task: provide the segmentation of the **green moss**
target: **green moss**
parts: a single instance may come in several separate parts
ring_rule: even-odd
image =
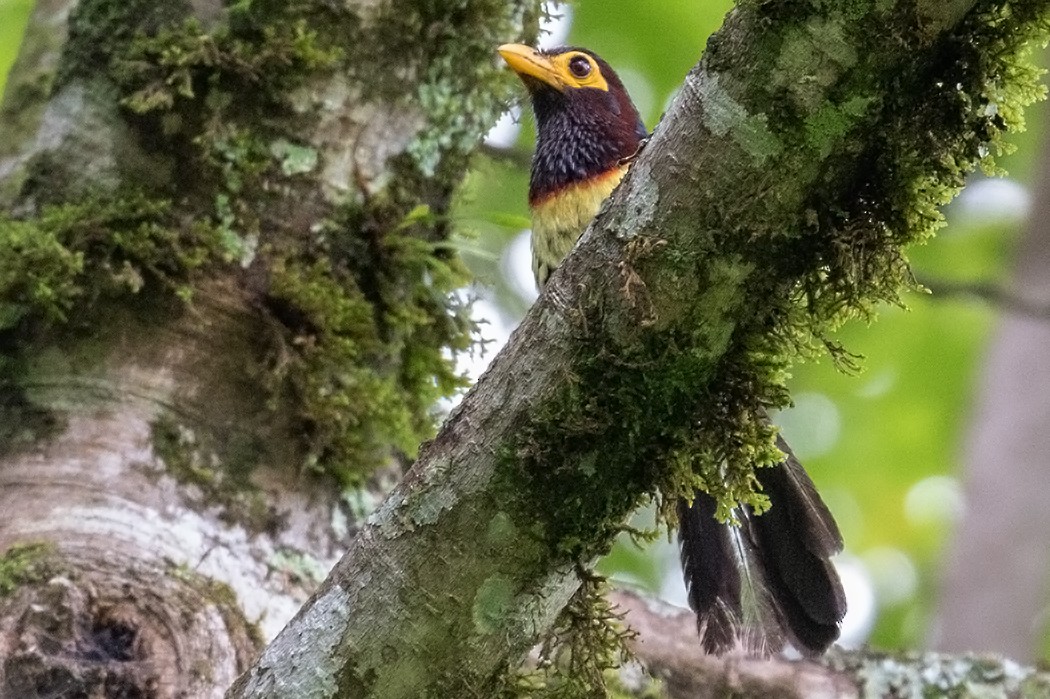
[[[193,281],[205,266],[222,258],[225,252],[214,228],[206,224],[181,222],[169,203],[132,193],[124,196],[46,207],[33,219],[0,218],[0,332],[7,332],[30,322],[66,323],[74,310],[79,319],[105,297],[138,292],[150,284],[188,299]]]
[[[206,268],[221,264],[227,253],[216,230],[206,224],[183,221],[167,201],[151,199],[135,192],[120,196],[94,199],[74,204],[45,206],[34,219],[0,218],[0,412],[4,417],[0,438],[0,450],[22,449],[60,429],[62,420],[54,411],[32,404],[22,385],[25,373],[24,359],[32,346],[51,330],[66,332],[92,331],[92,324],[106,301],[148,292],[188,301],[194,284]]]
[[[419,443],[433,434],[435,417],[431,405],[465,383],[454,371],[454,353],[470,348],[474,330],[467,303],[455,294],[468,277],[455,256],[432,241],[432,216],[424,206],[405,213],[394,231],[375,230],[375,239],[368,240],[373,221],[391,219],[389,211],[347,209],[318,231],[317,247],[272,254],[268,303],[286,330],[273,360],[271,391],[276,396],[290,396],[309,441],[308,466],[350,482],[360,479],[385,460],[391,446],[413,456]]]
[[[56,567],[53,559],[54,551],[53,545],[40,543],[14,545],[0,555],[0,600],[9,596],[23,586],[42,582],[55,575]]]
[[[154,30],[178,19],[187,13],[190,4],[183,0],[161,3],[154,3],[147,0],[91,0],[76,4],[68,20],[68,37],[64,47],[56,78],[56,85],[61,85],[75,78],[81,77],[88,78],[105,73],[112,59],[142,30]]]
[[[533,699],[588,699],[613,696],[621,688],[614,671],[632,658],[626,644],[637,635],[623,626],[623,616],[606,599],[607,585],[602,578],[587,576],[579,589],[559,616],[543,641],[536,668],[513,675],[498,694],[505,699],[526,698]]]
[[[1045,95],[1030,57],[1031,49],[1050,35],[1050,13],[1045,4],[999,1],[969,14],[959,27],[931,44],[922,34],[897,33],[894,40],[907,42],[908,70],[887,70],[896,57],[880,51],[893,27],[877,30],[859,44],[857,56],[870,56],[874,66],[860,65],[828,84],[826,94],[842,109],[835,115],[829,103],[815,112],[795,101],[795,111],[781,110],[784,140],[801,132],[807,142],[793,138],[791,148],[810,148],[831,136],[844,144],[822,164],[817,188],[802,205],[797,225],[773,227],[746,255],[759,260],[766,279],[750,280],[754,291],[747,303],[766,309],[757,323],[735,329],[734,342],[745,356],[718,370],[722,384],[716,404],[738,413],[745,422],[757,427],[762,406],[778,407],[788,402],[784,381],[789,364],[828,350],[839,364],[849,367],[852,359],[828,335],[847,318],[872,319],[879,303],[902,304],[901,294],[914,286],[903,248],[929,238],[944,222],[939,209],[957,193],[973,169],[995,170],[993,156],[1006,150],[1005,133],[1023,128],[1022,108]],[[873,93],[884,96],[878,103],[867,99]],[[748,403],[742,387],[753,393]],[[740,446],[758,443],[745,438]]]
[[[209,33],[195,18],[164,26],[153,32],[136,35],[124,52],[113,59],[114,73],[125,94],[123,104],[138,115],[171,111],[166,126],[169,133],[196,123],[199,118],[189,112],[203,97],[210,101],[209,110],[222,109],[224,100],[236,97],[241,109],[287,102],[289,92],[319,70],[332,66],[342,55],[338,45],[325,40],[296,10],[302,11],[304,3],[292,3],[263,22],[252,9],[253,3],[242,3],[234,12],[229,25]]]
[[[83,252],[72,250],[61,242],[55,232],[34,222],[8,220],[0,221],[0,330],[15,327],[26,315],[37,314],[51,320],[63,321],[82,290],[77,281],[84,268]]]
[[[389,458],[391,448],[409,455],[434,431],[433,403],[464,385],[453,369],[455,355],[471,347],[474,329],[467,302],[457,293],[469,276],[445,243],[450,231],[443,213],[469,151],[502,102],[489,89],[504,77],[491,58],[492,46],[517,28],[536,2],[507,3],[475,0],[452,14],[444,4],[423,2],[396,11],[384,5],[365,32],[350,9],[309,2],[278,3],[255,0],[234,4],[229,24],[210,31],[190,20],[136,36],[125,52],[113,59],[126,107],[141,119],[144,131],[159,132],[184,151],[205,191],[216,190],[213,218],[240,264],[264,270],[266,305],[278,323],[265,383],[274,409],[292,415],[305,439],[307,468],[355,483]],[[295,231],[280,222],[288,198],[315,199],[318,152],[292,135],[309,130],[301,102],[312,79],[342,72],[373,99],[406,100],[401,76],[426,69],[417,100],[428,113],[421,140],[391,166],[395,174],[386,190],[337,210],[324,203]],[[493,36],[459,32],[477,17]],[[439,36],[423,44],[412,38],[425,29]],[[462,70],[464,65],[477,66],[477,74]],[[383,70],[360,70],[379,63]]]
[[[875,98],[855,97],[842,104],[826,103],[806,118],[805,125],[807,144],[823,159],[829,156],[859,120],[864,116]]]

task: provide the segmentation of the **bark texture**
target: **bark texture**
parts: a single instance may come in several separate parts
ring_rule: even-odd
[[[428,432],[430,402],[455,385],[447,354],[464,349],[471,332],[455,291],[461,279],[446,244],[449,195],[504,93],[491,47],[535,32],[537,2],[391,0],[152,3],[83,0],[40,5],[0,121],[0,339],[3,406],[0,507],[19,514],[0,523],[2,685],[8,693],[80,692],[85,695],[215,696],[344,551],[332,574],[229,692],[228,697],[487,696],[512,688],[506,677],[578,588],[580,572],[608,546],[639,502],[708,487],[728,512],[738,500],[762,507],[750,469],[775,456],[765,410],[784,404],[783,367],[818,344],[837,321],[896,295],[907,274],[898,246],[932,231],[942,204],[1036,92],[1022,58],[1025,41],[1045,36],[1047,3],[971,0],[951,2],[740,3],[611,203],[481,381],[348,547],[367,482]]]

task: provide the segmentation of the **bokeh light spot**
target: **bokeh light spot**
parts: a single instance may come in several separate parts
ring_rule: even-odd
[[[904,551],[893,547],[875,547],[865,552],[861,558],[873,582],[877,600],[883,606],[890,606],[904,602],[914,597],[918,589],[919,575],[914,562]]]
[[[829,397],[821,393],[811,392],[803,392],[794,396],[794,406],[779,413],[775,418],[799,459],[803,461],[820,457],[830,452],[835,446],[841,434],[841,419],[838,407]]]
[[[847,601],[847,613],[841,625],[839,644],[847,648],[861,647],[868,639],[875,622],[877,607],[873,580],[865,566],[854,557],[842,556],[834,562],[843,585]]]
[[[955,522],[964,514],[966,506],[964,493],[960,482],[952,476],[937,475],[920,480],[910,487],[905,496],[904,503],[904,511],[906,519],[909,523],[916,526],[939,525]]]

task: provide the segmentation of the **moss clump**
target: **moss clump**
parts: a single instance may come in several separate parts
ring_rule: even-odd
[[[53,576],[57,570],[52,559],[54,550],[50,544],[31,543],[12,546],[0,555],[0,599],[8,597],[20,587],[41,582]]]
[[[34,219],[0,218],[0,333],[7,333],[33,322],[65,324],[73,312],[80,323],[100,299],[127,293],[136,293],[150,284],[188,300],[194,280],[208,264],[222,259],[226,252],[215,228],[204,223],[181,221],[169,202],[133,193],[74,204],[46,206]]]
[[[806,223],[795,232],[796,238],[773,248],[785,261],[780,266],[795,284],[791,291],[792,304],[779,310],[775,331],[760,343],[765,354],[782,354],[784,345],[825,344],[828,333],[847,318],[871,319],[879,303],[901,304],[901,291],[915,288],[903,247],[929,239],[945,222],[939,209],[960,191],[968,175],[979,167],[990,173],[995,171],[994,156],[1010,150],[1004,134],[1024,129],[1023,108],[1046,94],[1028,54],[1050,34],[1050,11],[1040,4],[1000,1],[970,13],[956,30],[927,47],[922,36],[911,37],[913,51],[924,51],[925,60],[910,62],[908,71],[892,75],[875,93],[883,96],[879,103],[868,105],[868,116],[857,121],[854,129],[875,123],[879,136],[865,140],[866,148],[832,156],[826,167],[828,174],[804,206]],[[834,173],[845,171],[852,176],[835,179]],[[800,279],[793,270],[809,269]],[[839,90],[857,87],[847,82]]]
[[[463,50],[488,80],[499,74],[492,65],[490,48],[450,30],[448,44],[412,41],[413,51],[401,53],[378,38],[397,35],[397,45],[418,34],[395,31],[407,21],[436,32],[466,22],[473,11],[507,16],[507,31],[532,2],[510,9],[487,0],[456,14],[429,2],[389,16],[384,6],[368,31],[362,30],[354,13],[346,8],[308,2],[277,3],[257,0],[233,5],[228,23],[210,32],[192,19],[136,37],[114,61],[126,107],[141,119],[144,131],[163,134],[185,152],[206,192],[218,191],[211,215],[244,266],[259,270],[266,284],[260,293],[277,323],[268,372],[263,378],[273,409],[292,414],[305,437],[307,468],[354,482],[388,459],[391,447],[410,455],[434,430],[433,403],[463,385],[453,368],[455,355],[471,346],[474,330],[467,302],[456,292],[469,278],[446,244],[448,224],[442,215],[467,150],[474,142],[498,100],[485,94],[482,113],[461,112],[464,125],[457,131],[433,114],[428,122],[449,137],[426,157],[440,160],[442,174],[428,173],[409,154],[390,165],[397,173],[385,191],[335,209],[316,192],[317,153],[295,137],[311,128],[298,101],[314,99],[304,87],[342,72],[370,96],[390,94],[390,99],[404,99],[403,76],[425,65],[438,72],[426,84],[442,82],[457,95],[468,89],[480,100],[485,88],[463,75],[456,51]],[[283,220],[290,208],[301,208],[309,200],[307,216],[293,223]],[[357,72],[379,62],[384,70]],[[455,53],[438,60],[431,52]]]
[[[615,670],[633,658],[626,644],[638,635],[623,626],[624,614],[616,610],[605,597],[609,587],[602,578],[586,574],[583,583],[560,614],[543,641],[536,667],[513,676],[498,695],[507,699],[526,697],[533,699],[588,699],[608,696],[618,685]]]
[[[235,7],[229,25],[210,33],[194,18],[166,26],[153,33],[136,36],[125,53],[114,59],[115,74],[125,94],[124,105],[136,114],[165,113],[168,134],[179,129],[199,125],[199,118],[208,114],[192,115],[191,108],[199,105],[199,97],[205,95],[218,101],[210,106],[212,110],[221,109],[223,97],[238,99],[237,107],[241,109],[287,102],[290,91],[320,69],[332,66],[342,55],[338,45],[322,39],[320,32],[294,13],[294,2],[262,24],[253,8],[258,4],[247,3]]]
[[[50,328],[90,331],[100,302],[148,290],[188,301],[194,284],[208,267],[223,263],[228,253],[216,228],[202,223],[182,220],[168,201],[152,199],[136,192],[120,196],[94,199],[75,204],[45,206],[35,218],[23,220],[7,217],[0,218],[0,414],[4,416],[0,445],[5,450],[20,449],[53,433],[61,425],[58,415],[32,404],[23,390],[19,359],[33,341]]]
[[[63,50],[55,81],[57,87],[75,78],[91,78],[105,74],[114,55],[130,42],[138,31],[155,31],[160,27],[175,21],[187,13],[190,4],[184,0],[162,3],[155,3],[148,0],[129,0],[125,2],[110,2],[106,0],[97,0],[78,3],[71,12],[68,22],[68,38]]]
[[[772,464],[782,456],[772,445],[775,430],[765,417],[766,411],[789,400],[786,391],[759,391],[758,376],[749,361],[714,363],[706,353],[682,351],[697,339],[687,333],[671,331],[648,335],[636,346],[598,346],[596,355],[580,362],[566,387],[535,415],[535,426],[523,431],[515,446],[504,453],[500,470],[501,485],[511,492],[507,502],[551,502],[551,507],[540,516],[551,553],[559,562],[584,562],[606,553],[629,515],[647,499],[657,499],[663,518],[672,521],[675,501],[703,488],[719,501],[719,517],[730,521],[741,502],[760,512],[769,506],[766,497],[755,490],[754,467]]]
[[[466,282],[466,273],[456,258],[428,239],[430,212],[419,207],[404,217],[395,232],[378,233],[371,241],[359,234],[371,226],[359,210],[346,210],[340,220],[330,221],[319,237],[316,250],[274,253],[267,302],[284,327],[270,377],[273,395],[290,394],[309,441],[308,465],[351,482],[366,475],[385,457],[391,445],[410,456],[434,430],[433,402],[465,383],[455,372],[448,352],[465,351],[471,345],[474,329],[467,304],[454,293]]]

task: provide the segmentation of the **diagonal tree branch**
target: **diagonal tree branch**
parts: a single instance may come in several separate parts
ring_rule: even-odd
[[[1016,118],[1022,105],[1040,95],[1022,58],[1028,41],[1045,36],[1048,2],[958,0],[951,3],[852,3],[848,12],[808,3],[747,0],[731,13],[626,180],[488,371],[429,444],[406,479],[373,517],[319,591],[233,688],[228,697],[492,696],[505,668],[518,662],[579,586],[578,567],[606,550],[628,514],[646,498],[675,495],[704,484],[726,505],[742,499],[761,505],[751,488],[751,466],[774,457],[763,411],[786,402],[782,370],[842,320],[895,297],[910,276],[900,246],[931,233],[940,224],[938,209]]]
[[[935,299],[959,298],[982,301],[999,311],[1007,312],[1037,320],[1050,320],[1050,304],[1036,299],[1028,298],[1024,294],[1013,291],[996,282],[986,281],[962,281],[922,277],[917,281],[932,293]]]
[[[691,637],[696,618],[691,612],[642,597],[632,592],[616,591],[611,599],[626,612],[625,622],[638,632],[638,639],[632,646],[633,651],[651,675],[662,682],[662,695],[674,699],[716,699],[729,696],[739,699],[808,699],[814,697],[953,696],[992,696],[1043,697],[1050,689],[1050,673],[991,656],[912,653],[894,656],[869,650],[849,651],[836,650],[818,661],[763,660],[739,656],[719,658],[704,655]]]

